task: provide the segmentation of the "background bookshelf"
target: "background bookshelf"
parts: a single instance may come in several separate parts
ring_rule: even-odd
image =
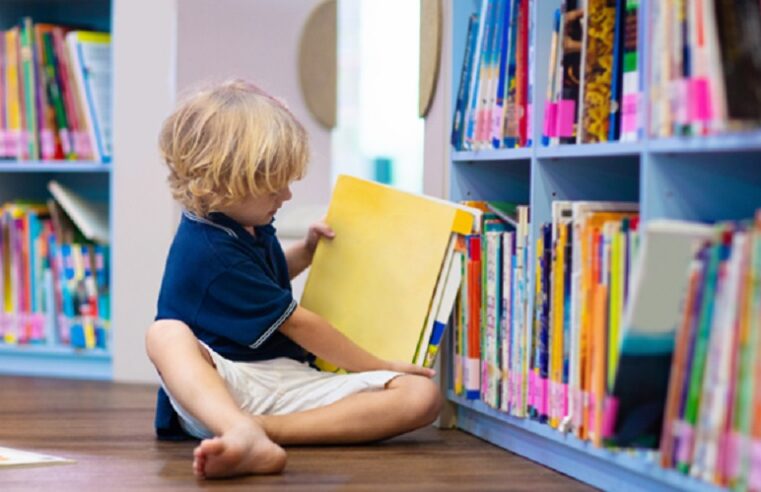
[[[0,204],[20,200],[46,201],[51,197],[46,185],[53,180],[91,201],[106,205],[111,216],[113,212],[112,200],[113,192],[112,165],[98,161],[76,160],[0,160]],[[26,375],[92,379],[112,379],[112,358],[109,340],[108,349],[99,348],[83,350],[58,345],[52,342],[21,344],[0,344],[0,374]],[[83,30],[112,32],[112,5],[110,0],[9,0],[0,3],[0,29],[5,30],[19,24],[23,18],[28,17],[35,23],[51,23]],[[113,255],[109,255],[108,271],[112,271]]]
[[[551,221],[551,203],[555,200],[602,200],[639,202],[642,222],[663,218],[712,222],[723,220],[750,218],[761,205],[761,131],[688,138],[679,137],[659,139],[645,136],[636,142],[616,142],[545,147],[540,145],[548,69],[554,10],[560,6],[560,0],[534,0],[532,4],[535,29],[532,35],[535,57],[531,106],[534,113],[529,130],[534,145],[525,148],[476,151],[451,151],[449,197],[453,200],[503,200],[530,204],[531,227],[529,265],[534,265],[534,246],[540,224]],[[672,470],[665,470],[641,456],[602,449],[533,421],[515,418],[493,409],[480,401],[467,400],[450,391],[448,397],[455,407],[458,427],[493,443],[588,483],[609,490],[719,490],[714,486],[688,478]],[[469,16],[480,11],[480,0],[456,0],[451,3],[452,69],[450,91],[451,108],[455,107],[464,55]],[[649,67],[649,36],[640,36],[638,53],[643,67]],[[640,23],[647,21],[652,0],[642,0],[640,4]],[[649,86],[645,76],[643,101],[647,101]],[[648,108],[644,103],[644,122],[648,121]],[[530,287],[534,272],[530,267]]]

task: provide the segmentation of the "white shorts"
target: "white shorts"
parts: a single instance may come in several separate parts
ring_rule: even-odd
[[[384,389],[387,383],[402,373],[383,370],[346,374],[336,374],[317,370],[305,363],[286,358],[280,358],[257,362],[239,362],[228,360],[204,345],[211,356],[218,373],[225,382],[234,399],[244,411],[253,415],[278,415],[294,413],[325,406],[357,393]],[[175,401],[164,385],[173,407],[179,416],[180,424],[187,433],[201,440],[215,435]]]

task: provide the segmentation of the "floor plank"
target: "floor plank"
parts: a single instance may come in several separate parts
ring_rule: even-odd
[[[190,458],[195,442],[167,443],[154,440],[152,425],[155,390],[152,386],[26,378],[0,377],[0,445],[57,455],[77,460],[76,464],[0,470],[0,491],[56,491],[151,490],[164,491],[196,488],[206,490],[269,489],[303,491],[328,490],[437,490],[527,490],[556,491],[592,490],[578,482],[490,445],[462,432],[428,428],[381,443],[361,446],[288,447],[289,460],[285,473],[277,476],[251,477],[220,481],[197,482],[192,475]]]

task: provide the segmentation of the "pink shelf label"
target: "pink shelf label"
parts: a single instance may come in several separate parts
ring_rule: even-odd
[[[556,136],[556,129],[557,107],[556,103],[549,102],[545,102],[545,115],[544,122],[543,135],[548,137],[552,137]]]
[[[559,402],[558,400],[559,406],[559,417],[565,417],[568,413],[568,386],[565,384],[559,383]]]
[[[608,395],[605,399],[603,414],[603,425],[602,434],[604,438],[607,438],[613,436],[617,414],[619,402],[617,398]]]
[[[8,133],[4,130],[0,129],[0,157],[5,157],[9,156],[8,149],[7,141],[8,139]]]
[[[740,472],[743,450],[746,446],[747,439],[742,435],[735,431],[728,432],[721,435],[720,449],[719,458],[719,473],[729,478],[738,476]]]
[[[692,451],[694,435],[693,427],[688,423],[681,420],[674,422],[673,431],[676,438],[676,456],[677,462],[688,463],[692,460]]]
[[[21,154],[21,136],[20,131],[16,130],[10,130],[6,136],[6,155],[12,157],[19,157]]]
[[[539,403],[538,401],[539,413],[542,415],[548,415],[548,379],[539,377]]]
[[[46,160],[53,159],[55,155],[55,140],[54,135],[52,131],[48,129],[45,129],[40,131],[40,150],[42,158]]]
[[[71,135],[68,129],[59,129],[59,137],[61,141],[62,149],[65,156],[68,156],[72,151]]]
[[[558,103],[557,116],[557,124],[556,135],[560,137],[573,137],[574,131],[574,121],[576,113],[576,102],[573,100],[562,100]]]
[[[623,95],[622,104],[622,131],[627,133],[636,132],[638,127],[637,122],[639,93],[632,94]]]
[[[694,78],[692,81],[692,99],[694,120],[703,122],[711,120],[711,110],[710,97],[709,82],[707,78]]]
[[[475,390],[480,387],[479,374],[479,359],[468,358],[466,359],[465,372],[465,385],[466,389],[471,390]]]
[[[761,441],[757,440],[754,440],[751,445],[751,461],[750,466],[749,485],[752,490],[757,490],[761,489]]]

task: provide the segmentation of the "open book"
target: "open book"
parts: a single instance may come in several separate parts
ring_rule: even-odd
[[[474,233],[481,211],[446,201],[400,191],[387,186],[349,176],[340,176],[334,190],[326,220],[336,233],[334,240],[319,242],[301,300],[304,307],[320,315],[361,347],[381,358],[432,365],[439,343],[453,307],[462,276],[461,258],[455,253],[453,235]],[[324,361],[317,362],[325,370],[336,369]]]
[[[0,447],[0,468],[22,466],[34,466],[69,463],[73,463],[75,461],[59,457],[43,454],[4,447]]]

